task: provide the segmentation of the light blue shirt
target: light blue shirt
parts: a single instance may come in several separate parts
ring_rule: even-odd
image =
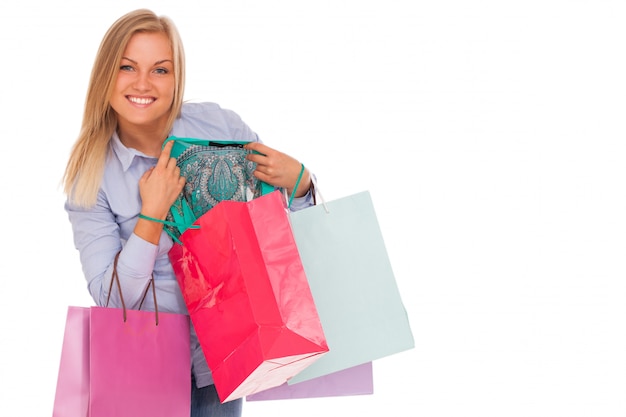
[[[134,149],[125,147],[115,133],[110,141],[110,152],[107,158],[101,185],[95,206],[88,209],[80,208],[66,203],[65,207],[72,225],[75,246],[78,250],[89,292],[97,305],[104,306],[107,301],[115,256],[121,250],[117,266],[126,308],[137,309],[151,277],[155,279],[159,311],[188,314],[182,295],[168,257],[172,241],[165,231],[161,235],[159,244],[155,245],[144,240],[133,233],[141,206],[138,184],[140,178],[148,169],[156,164],[157,158],[148,156]],[[182,108],[181,115],[175,122],[170,135],[184,137],[218,140],[259,141],[258,136],[232,111],[224,109],[213,103],[185,103]],[[195,334],[192,329],[191,345],[192,351],[192,368],[198,387],[210,385],[213,381]],[[298,210],[314,204],[310,191],[306,196],[292,200],[291,210]],[[114,286],[109,303],[109,307],[121,307],[119,295]],[[141,309],[154,311],[153,297],[147,296]]]

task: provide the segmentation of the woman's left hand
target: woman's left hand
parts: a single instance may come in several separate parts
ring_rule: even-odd
[[[267,146],[259,142],[251,142],[245,145],[245,149],[255,151],[247,156],[247,159],[258,164],[254,173],[256,178],[273,186],[278,187],[285,188],[289,194],[295,193],[295,197],[300,197],[306,194],[310,187],[310,176],[307,168],[302,176],[297,190],[293,190],[302,169],[302,165],[299,161],[292,157]]]

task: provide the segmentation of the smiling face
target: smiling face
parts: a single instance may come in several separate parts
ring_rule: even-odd
[[[174,96],[175,86],[174,66],[170,41],[165,33],[137,33],[132,36],[124,51],[119,67],[119,71],[110,101],[111,106],[117,114],[120,137],[124,137],[124,132],[162,132],[166,127]]]

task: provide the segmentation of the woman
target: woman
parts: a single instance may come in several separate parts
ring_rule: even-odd
[[[73,228],[74,238],[90,293],[98,306],[106,304],[115,255],[120,252],[117,268],[126,305],[136,309],[152,275],[155,279],[159,310],[180,313],[187,311],[168,257],[173,242],[163,229],[163,224],[146,218],[164,220],[172,204],[183,188],[185,181],[170,154],[172,141],[162,147],[167,136],[192,137],[207,139],[250,141],[245,147],[254,152],[247,157],[256,164],[255,176],[260,180],[281,188],[295,196],[290,209],[295,210],[313,204],[310,173],[305,169],[297,188],[293,190],[303,166],[295,159],[260,143],[257,136],[236,114],[213,103],[183,103],[185,66],[183,46],[174,24],[167,18],[157,16],[149,10],[137,10],[118,19],[105,34],[95,60],[88,89],[81,131],[70,156],[64,178],[65,193],[69,196],[65,207]],[[204,356],[192,330],[192,416],[241,416],[242,399],[220,404]],[[119,296],[113,291],[109,305],[119,306]],[[152,309],[153,305],[146,299],[143,309]]]

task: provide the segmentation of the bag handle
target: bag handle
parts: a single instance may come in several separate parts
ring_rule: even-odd
[[[317,182],[314,175],[310,175],[311,183],[311,191],[313,198],[314,203],[316,206],[317,202],[316,196],[317,198],[318,196],[323,206],[326,213],[329,215],[330,211],[317,185]],[[300,178],[296,184],[296,188],[297,188]]]
[[[300,171],[293,189],[291,195],[288,200],[287,208],[290,208],[296,192],[303,176],[305,169],[305,167],[303,163],[301,163],[301,169]]]
[[[225,147],[229,146],[242,148],[246,144],[251,141],[222,140],[212,140],[196,138],[182,138],[174,136],[170,136],[163,142],[163,148],[167,142],[171,141],[175,141],[184,142],[193,145],[210,146],[221,147]]]
[[[155,222],[160,223],[178,228],[180,231],[188,229],[199,229],[201,226],[191,224],[189,225],[182,221],[182,219],[178,222],[173,222],[165,220],[159,219],[144,215],[141,212],[137,217],[147,220]],[[174,241],[179,244],[183,244],[170,230],[166,228],[165,231],[170,237]],[[187,203],[183,199],[184,208],[188,207]]]
[[[119,277],[117,271],[117,264],[121,251],[116,254],[114,261],[114,264],[112,277],[105,307],[108,307],[113,286],[113,282],[116,282],[122,305],[123,313],[123,321],[126,322],[127,320],[126,305],[123,296],[120,282]],[[139,307],[140,311],[147,295],[148,289],[152,288],[154,304],[155,308],[155,325],[159,326],[158,325],[159,321],[158,314],[158,307],[156,295],[156,290],[154,281],[154,277],[152,276],[148,285],[145,290],[143,295]]]

